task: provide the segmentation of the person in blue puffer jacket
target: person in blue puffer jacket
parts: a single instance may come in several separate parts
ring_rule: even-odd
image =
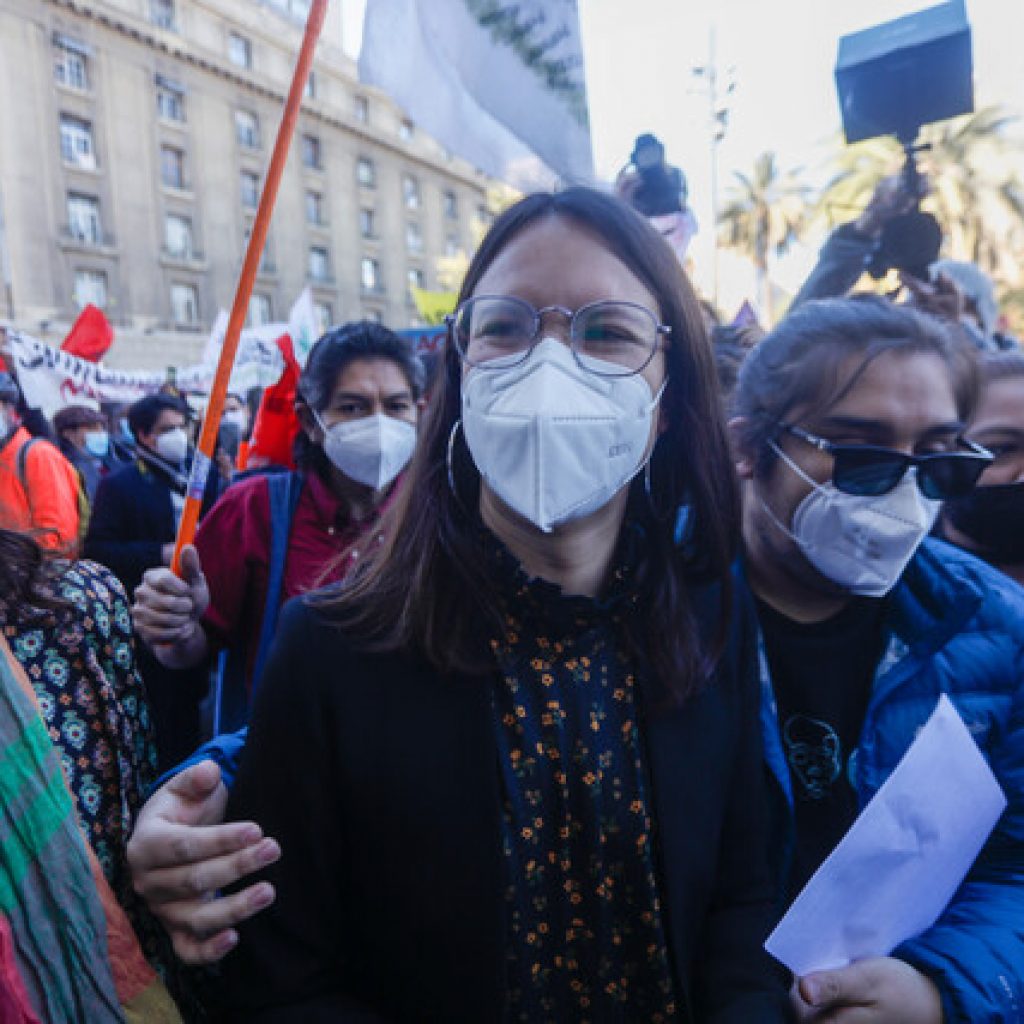
[[[894,1024],[1024,1023],[1024,590],[976,558],[938,540],[925,540],[942,501],[968,493],[992,457],[961,437],[977,394],[976,373],[941,322],[879,299],[808,302],[758,345],[740,371],[732,427],[744,493],[745,580],[756,601],[761,632],[762,720],[768,766],[776,782],[774,853],[781,882],[780,911],[797,894],[898,763],[944,693],[957,707],[1007,796],[1008,807],[958,892],[932,927],[885,956],[796,980],[792,999],[800,1021]]]

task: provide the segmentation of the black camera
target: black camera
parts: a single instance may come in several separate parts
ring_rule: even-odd
[[[680,169],[666,162],[664,147],[653,134],[645,133],[637,137],[630,159],[639,177],[639,183],[630,195],[630,202],[638,212],[647,217],[661,216],[682,211],[687,205],[688,191],[685,177]]]
[[[835,74],[845,136],[848,143],[883,135],[895,135],[905,150],[903,189],[919,203],[924,191],[916,160],[918,132],[923,125],[973,111],[971,36],[963,0],[950,1],[841,38]],[[942,231],[934,217],[917,207],[890,220],[884,227],[878,248],[868,270],[878,279],[894,268],[927,280],[929,265],[938,258]]]

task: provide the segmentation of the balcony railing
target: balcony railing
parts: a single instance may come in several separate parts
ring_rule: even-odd
[[[113,234],[105,233],[99,228],[93,229],[66,225],[61,228],[61,238],[64,243],[95,248],[114,248],[116,243]]]

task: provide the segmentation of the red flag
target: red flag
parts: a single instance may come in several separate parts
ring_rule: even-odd
[[[265,390],[255,419],[247,457],[247,465],[258,459],[260,464],[267,463],[294,468],[293,445],[300,427],[294,406],[301,369],[295,357],[291,338],[286,333],[276,343],[284,358],[285,366],[278,382]]]
[[[101,310],[92,304],[87,304],[79,315],[61,346],[63,351],[91,362],[98,362],[110,347],[113,341],[113,328]]]

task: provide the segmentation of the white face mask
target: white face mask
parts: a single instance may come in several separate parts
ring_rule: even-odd
[[[462,417],[466,441],[475,464],[487,484],[506,504],[546,533],[559,524],[588,515],[605,505],[642,468],[651,434],[652,418],[665,386],[654,397],[644,376],[602,377],[581,369],[568,346],[553,338],[542,340],[523,363],[505,370],[471,370],[464,379],[462,398]]]
[[[324,452],[337,469],[353,480],[376,490],[381,490],[390,484],[409,462],[416,445],[416,427],[409,422],[381,414],[335,423],[329,427],[315,414],[325,436],[323,444]]]
[[[158,436],[155,441],[155,451],[163,460],[178,466],[185,462],[188,450],[188,439],[184,429],[179,427],[163,433]]]
[[[247,412],[243,409],[225,411],[222,416],[222,423],[232,425],[238,428],[240,433],[244,433],[247,426]]]
[[[942,503],[924,497],[917,484],[917,469],[912,467],[893,490],[878,496],[859,496],[841,492],[831,483],[817,484],[773,442],[773,448],[786,464],[813,488],[797,507],[792,518],[792,529],[787,529],[761,499],[762,506],[775,524],[794,541],[811,564],[823,575],[851,593],[863,596],[880,597],[892,590],[922,541],[932,528]]]

